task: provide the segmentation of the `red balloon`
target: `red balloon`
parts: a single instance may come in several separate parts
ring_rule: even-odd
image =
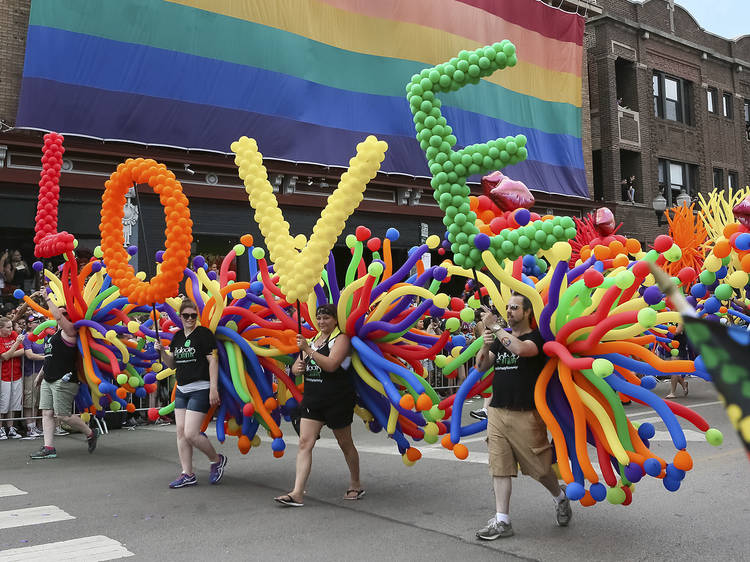
[[[671,248],[673,244],[673,240],[670,236],[666,235],[660,235],[656,237],[653,246],[657,252],[661,253],[665,252]]]

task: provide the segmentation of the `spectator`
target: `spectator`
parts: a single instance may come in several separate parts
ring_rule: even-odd
[[[0,428],[0,440],[21,438],[12,422],[6,420],[16,412],[20,415],[22,404],[23,386],[21,365],[24,352],[22,344],[24,338],[13,330],[12,321],[6,317],[1,317],[0,322],[0,357],[2,361],[0,367],[0,418],[3,419],[3,424]]]
[[[42,432],[36,425],[35,419],[38,413],[39,397],[39,390],[35,383],[36,378],[42,369],[44,361],[44,343],[33,341],[29,337],[39,324],[42,317],[38,313],[28,317],[28,330],[23,342],[24,349],[23,386],[23,414],[26,419],[27,439],[33,439],[43,436]]]
[[[19,288],[23,290],[28,290],[31,286],[31,281],[33,277],[33,273],[22,257],[21,252],[17,250],[10,251],[6,250],[4,262],[3,274],[5,282],[4,290],[6,294],[12,294],[15,289]]]

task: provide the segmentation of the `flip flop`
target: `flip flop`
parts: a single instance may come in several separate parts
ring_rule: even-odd
[[[667,399],[673,399],[677,397],[673,394],[671,393],[664,397]]]
[[[274,501],[283,505],[291,507],[303,507],[305,503],[297,502],[291,495],[287,494],[287,495],[279,497],[274,498]]]
[[[343,499],[353,501],[360,500],[365,494],[366,493],[364,489],[348,489]],[[353,496],[348,495],[354,493],[357,495]]]

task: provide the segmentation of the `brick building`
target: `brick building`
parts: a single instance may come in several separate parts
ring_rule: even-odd
[[[204,151],[192,151],[133,143],[122,143],[67,136],[58,228],[75,233],[83,245],[93,248],[98,242],[99,210],[104,181],[124,158],[140,156],[165,163],[177,176],[190,200],[194,223],[195,252],[213,254],[225,252],[238,240],[240,227],[258,237],[259,233],[232,157]],[[14,129],[23,69],[31,0],[6,0],[0,14],[0,197],[0,238],[8,247],[20,247],[28,258],[31,254],[42,132]],[[365,199],[347,225],[344,234],[352,233],[358,224],[367,225],[381,237],[388,227],[395,226],[401,231],[401,238],[394,246],[398,254],[425,239],[425,232],[443,234],[442,211],[434,202],[429,180],[398,174],[381,174],[367,188]],[[344,169],[301,163],[266,160],[266,165],[286,217],[295,232],[311,232],[314,221]],[[140,247],[147,246],[152,253],[163,244],[163,211],[151,190],[144,189],[141,195],[141,225],[135,233]],[[593,200],[534,191],[537,212],[581,216],[594,207]],[[590,138],[584,133],[583,143],[590,197],[592,184]],[[588,96],[583,96],[583,130],[588,131]],[[584,0],[566,0],[566,9],[589,3]],[[338,252],[346,254],[342,235]],[[149,269],[149,264],[137,263],[138,268]],[[477,195],[481,190],[475,183],[472,188]],[[587,86],[584,72],[584,92]]]
[[[648,242],[666,229],[658,224],[651,202],[660,192],[670,207],[682,192],[695,199],[698,193],[707,193],[715,187],[740,187],[750,183],[750,35],[731,40],[703,31],[687,10],[670,0],[648,0],[640,4],[626,0],[596,0],[603,13],[587,18],[585,40],[588,66],[594,198],[610,207],[624,224],[622,232]]]

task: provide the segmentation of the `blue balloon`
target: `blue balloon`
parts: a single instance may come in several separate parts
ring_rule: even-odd
[[[636,483],[641,480],[644,474],[643,468],[635,462],[630,462],[625,468],[625,476],[627,480],[633,483]]]
[[[741,233],[735,240],[735,245],[737,249],[741,251],[745,251],[750,250],[750,233]]]
[[[568,484],[565,491],[567,497],[571,500],[576,501],[581,499],[585,494],[585,488],[579,482],[573,482]]]
[[[600,483],[595,483],[591,485],[591,486],[589,491],[593,499],[597,501],[602,501],[606,498],[607,492],[607,487]]]
[[[285,450],[286,446],[284,440],[280,437],[276,437],[278,438],[274,438],[272,442],[271,447],[273,451],[281,451]]]
[[[707,290],[706,286],[701,283],[697,283],[692,287],[690,292],[693,297],[698,298],[702,298],[706,296]]]
[[[654,437],[655,433],[654,425],[648,422],[644,422],[639,426],[638,431],[639,436],[643,439],[650,439]]]
[[[653,458],[648,458],[644,463],[643,467],[646,473],[651,476],[658,476],[661,472],[662,468],[660,462]]]
[[[681,485],[681,481],[676,479],[665,477],[662,481],[664,486],[668,491],[673,492],[677,491]]]
[[[686,475],[686,471],[676,468],[673,463],[669,463],[666,467],[666,478],[674,479],[675,480],[680,481],[684,479]]]
[[[656,378],[650,375],[646,375],[641,380],[641,387],[648,389],[646,390],[651,390],[657,386],[658,382]]]

